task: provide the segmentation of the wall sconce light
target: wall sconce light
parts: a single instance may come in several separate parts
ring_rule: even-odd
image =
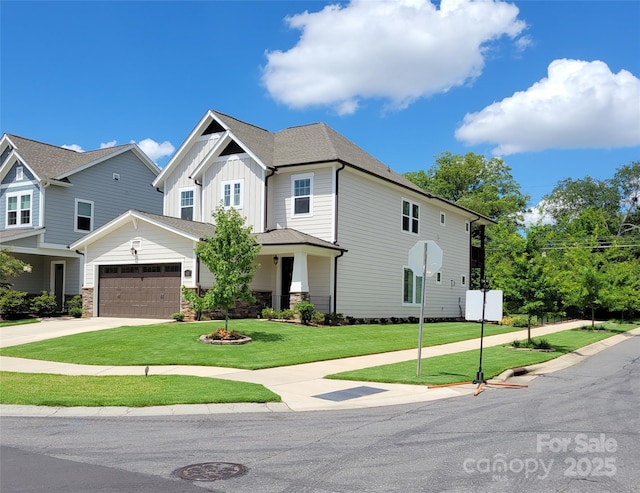
[[[189,269],[188,269],[184,271],[184,274],[185,278],[190,278],[192,275],[192,271]]]
[[[132,246],[130,250],[132,256],[136,256],[137,254],[137,250]]]
[[[279,259],[277,255],[276,254],[273,258],[274,265],[276,265],[277,266]]]

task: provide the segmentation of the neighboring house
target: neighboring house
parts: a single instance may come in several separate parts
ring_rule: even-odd
[[[471,226],[492,224],[491,219],[427,193],[324,124],[318,123],[271,132],[215,111],[207,112],[152,184],[164,193],[164,216],[130,210],[70,246],[85,253],[86,265],[83,287],[86,315],[111,316],[167,316],[186,307],[181,304],[180,287],[207,288],[214,282],[212,274],[198,262],[193,250],[198,240],[214,234],[211,214],[218,204],[238,209],[253,229],[262,247],[252,287],[258,296],[258,306],[273,305],[276,309],[293,306],[300,299],[309,299],[322,313],[335,312],[359,318],[406,317],[419,316],[421,280],[407,266],[408,251],[420,240],[435,240],[444,252],[443,269],[427,280],[426,317],[464,317],[465,294],[471,277]]]
[[[161,170],[134,144],[130,144],[87,152],[78,152],[5,133],[0,140],[0,248],[8,250],[10,254],[31,265],[31,273],[21,275],[11,280],[14,289],[34,294],[46,291],[54,292],[59,306],[62,310],[65,298],[81,293],[84,254],[68,248],[69,244],[98,228],[130,208],[139,207],[154,212],[162,211],[162,195],[151,185]]]

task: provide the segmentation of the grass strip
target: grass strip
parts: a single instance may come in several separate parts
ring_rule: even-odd
[[[216,366],[247,369],[259,369],[408,349],[417,347],[418,324],[376,325],[360,325],[333,327],[319,327],[255,320],[232,320],[228,327],[254,339],[251,343],[238,346],[215,346],[199,342],[200,335],[209,333],[221,326],[222,322],[170,323],[117,328],[68,336],[0,349],[0,355],[82,364],[126,366],[165,365],[183,365]],[[425,323],[424,346],[432,346],[480,337],[480,324],[465,322]],[[496,325],[485,325],[485,335],[504,333],[523,329]]]
[[[439,385],[473,381],[477,373],[479,361],[479,349],[463,352],[421,359],[421,376],[416,376],[416,360],[333,374],[325,378],[351,380],[391,383],[431,385]],[[637,325],[629,324],[624,325],[608,324],[607,331],[597,331],[574,329],[547,335],[543,337],[550,343],[554,350],[550,352],[525,351],[509,349],[505,346],[488,347],[483,349],[483,371],[486,379],[495,377],[507,369],[531,365],[548,361],[590,344],[637,327]]]
[[[200,377],[171,375],[135,376],[72,376],[48,374],[35,374],[8,372],[0,372],[0,404],[11,404],[64,407],[79,406],[95,407],[114,406],[140,407],[182,404],[265,402],[280,402],[280,397],[259,384],[247,383]]]
[[[29,318],[31,319],[9,320],[4,320],[0,321],[0,328],[4,327],[8,327],[12,326],[29,324],[34,323],[38,323],[41,321],[35,318]]]

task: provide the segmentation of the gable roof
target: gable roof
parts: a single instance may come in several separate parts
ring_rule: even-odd
[[[5,134],[9,141],[20,158],[37,176],[41,180],[62,180],[77,172],[99,163],[107,159],[128,151],[132,150],[148,168],[157,175],[161,171],[139,148],[136,144],[130,144],[84,152],[78,152],[60,147],[11,134]]]
[[[205,223],[134,210],[129,210],[103,226],[81,238],[69,246],[70,249],[76,249],[84,245],[90,244],[106,235],[112,231],[133,220],[142,220],[166,230],[170,231],[193,241],[199,241],[215,235],[215,226],[209,223]],[[255,234],[257,243],[264,246],[305,245],[314,246],[339,251],[347,251],[340,246],[292,229],[286,228]]]
[[[368,153],[324,123],[316,123],[286,128],[275,133],[213,110],[208,110],[152,185],[159,186],[163,179],[182,158],[195,140],[205,132],[210,133],[216,127],[219,132],[229,132],[238,145],[257,158],[259,164],[267,168],[277,168],[318,163],[338,162],[409,190],[457,209],[463,210],[475,216],[480,224],[490,224],[496,222],[489,218],[424,190]],[[197,170],[202,172],[202,167],[198,165]]]

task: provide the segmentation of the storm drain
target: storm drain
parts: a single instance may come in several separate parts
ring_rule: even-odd
[[[224,462],[210,462],[206,463],[194,464],[183,467],[174,471],[173,474],[182,479],[193,481],[213,481],[224,480],[239,476],[243,474],[247,471],[246,467],[240,464]]]

